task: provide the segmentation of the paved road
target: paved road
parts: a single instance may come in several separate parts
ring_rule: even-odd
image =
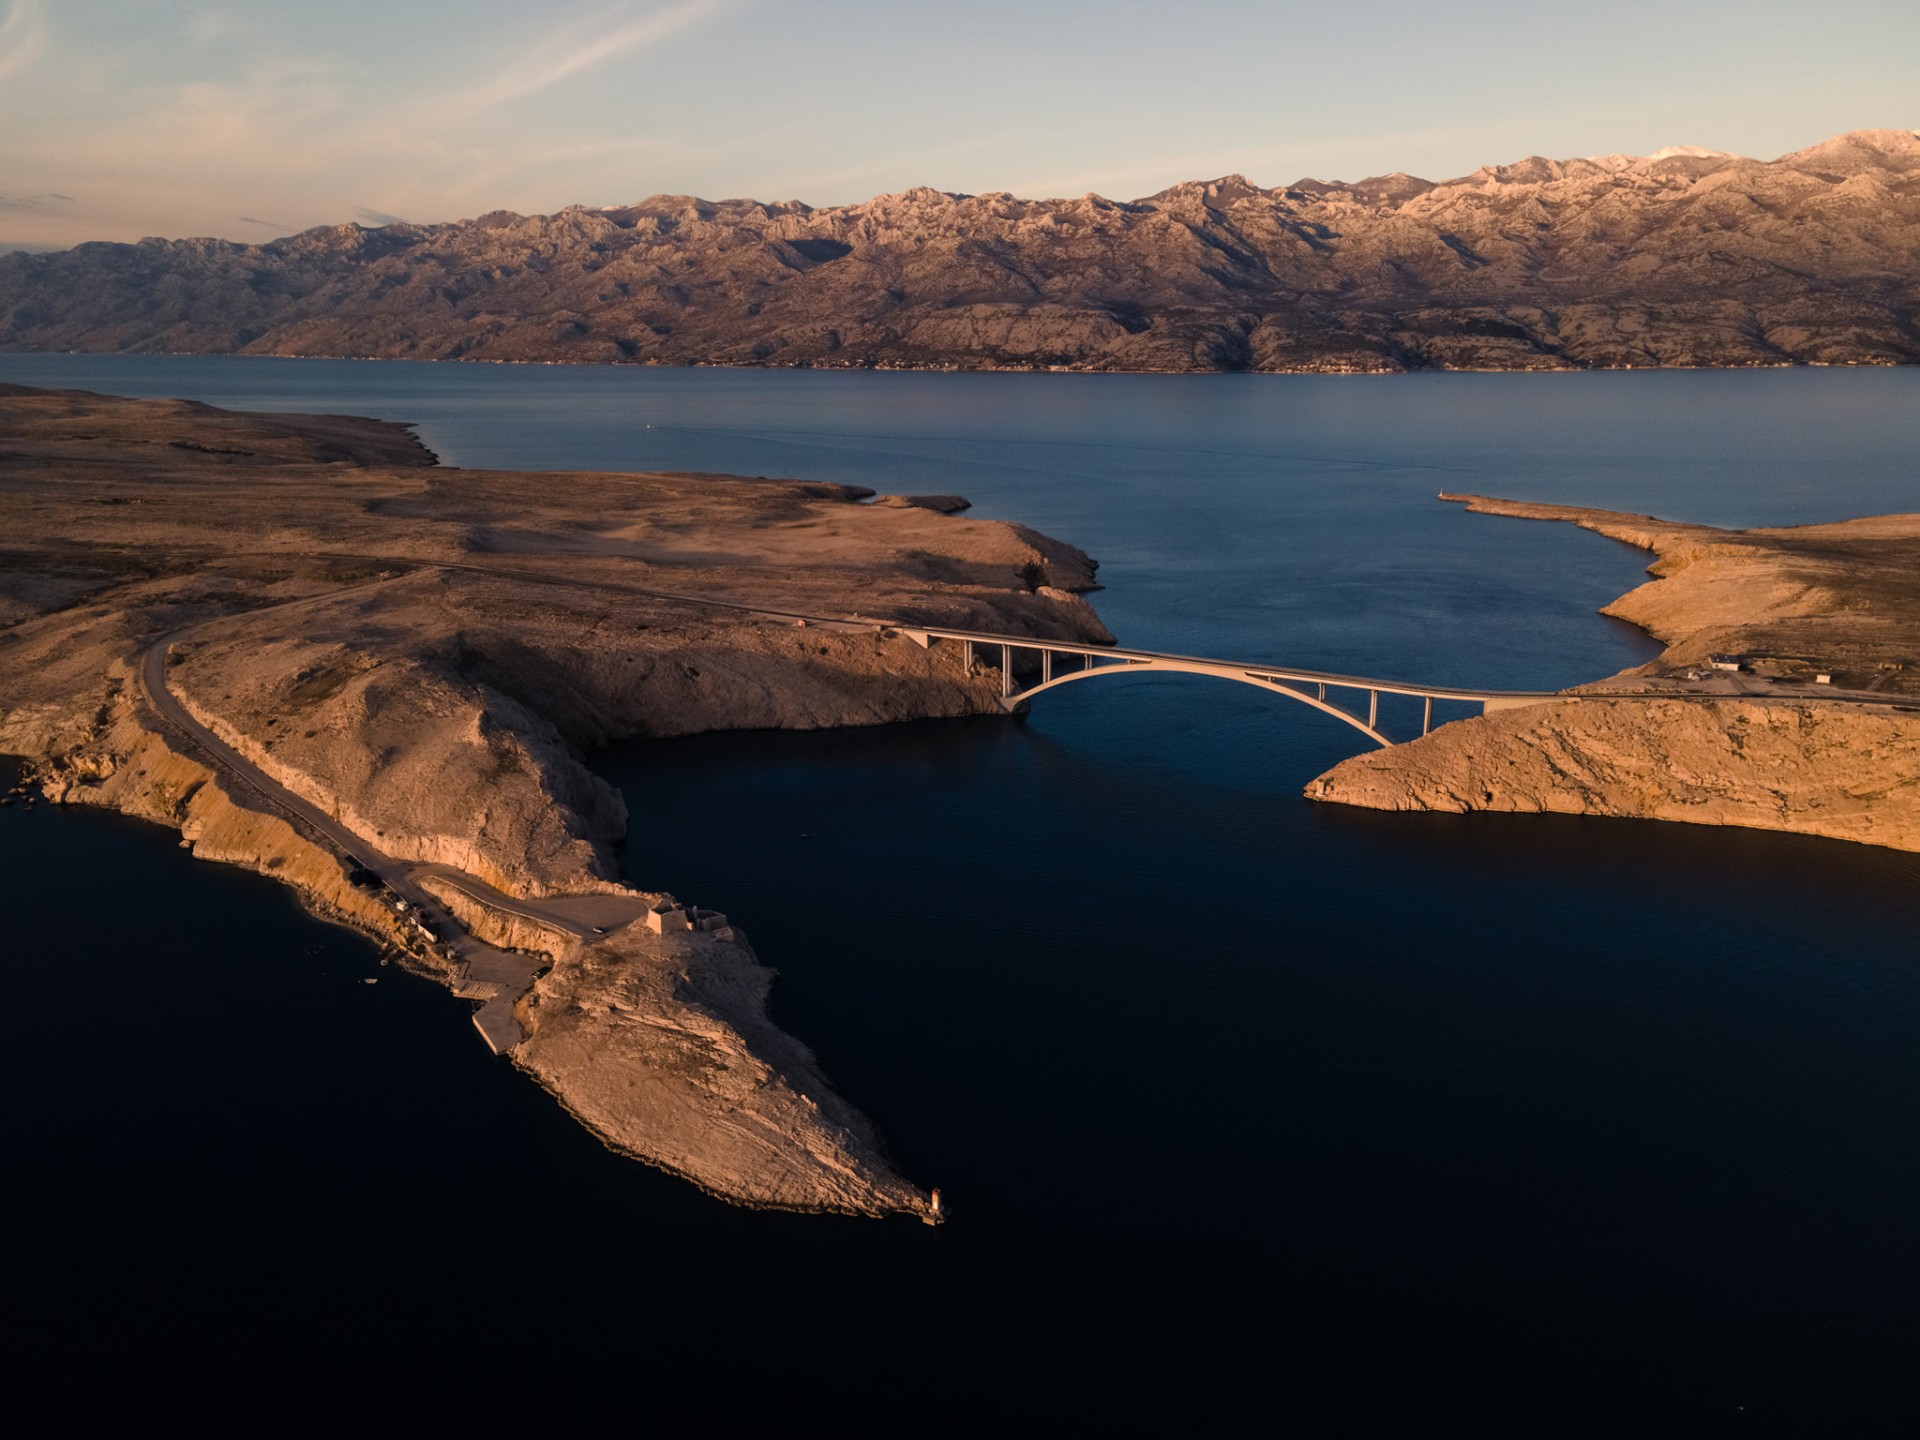
[[[537,959],[492,947],[471,935],[442,903],[417,882],[432,876],[485,904],[583,939],[619,928],[645,914],[645,902],[631,897],[600,895],[530,899],[508,896],[451,866],[416,863],[393,857],[316,805],[279,783],[193,716],[167,685],[166,662],[169,647],[191,633],[191,626],[161,638],[147,650],[136,674],[147,703],[221,770],[229,781],[327,844],[342,857],[372,871],[425,922],[432,926],[464,965],[464,989],[485,1000],[474,1021],[491,1047],[500,1053],[525,1038],[511,1010],[545,964]]]
[[[158,712],[257,798],[328,840],[341,854],[353,856],[411,901],[408,867],[381,851],[315,805],[272,779],[206,726],[202,725],[167,687],[166,664],[169,647],[191,633],[190,629],[175,632],[154,643],[144,655],[138,676],[144,698]]]
[[[233,783],[332,848],[342,857],[372,872],[438,934],[464,967],[464,987],[494,990],[474,1017],[477,1027],[497,1053],[525,1038],[511,1012],[513,1003],[530,988],[542,962],[490,946],[473,936],[442,903],[418,882],[432,878],[491,908],[584,940],[615,931],[646,914],[646,902],[631,896],[597,894],[535,898],[511,897],[453,866],[412,862],[394,857],[317,805],[278,782],[192,715],[168,686],[167,657],[170,647],[190,636],[198,625],[166,634],[148,647],[136,672],[146,702]],[[618,582],[588,582],[502,567],[355,554],[274,551],[256,553],[291,559],[341,559],[411,570],[437,569],[470,572],[527,583],[594,588],[829,628],[871,628],[880,622],[844,617],[817,617]],[[284,602],[287,606],[327,599],[388,582],[383,578]]]
[[[433,878],[494,910],[510,914],[586,939],[623,927],[646,914],[646,902],[627,894],[586,894],[530,899],[511,896],[454,867],[437,863],[412,863],[408,871],[414,880]]]

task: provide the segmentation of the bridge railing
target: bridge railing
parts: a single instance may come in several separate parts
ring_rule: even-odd
[[[1537,703],[1556,698],[1556,692],[1497,690],[1396,681],[1283,666],[1093,644],[900,623],[889,626],[926,646],[932,639],[946,639],[999,648],[1088,657],[1097,661],[1127,661],[1145,664],[1178,664],[1225,672],[1239,672],[1277,680],[1421,698],[1469,702],[1510,701]]]
[[[1395,743],[1378,728],[1382,694],[1422,700],[1421,735],[1431,732],[1435,701],[1475,704],[1484,712],[1544,703],[1557,697],[1551,692],[1492,691],[1472,688],[1432,686],[1310,670],[1179,654],[950,628],[900,624],[889,627],[929,649],[937,639],[961,643],[965,652],[963,664],[971,671],[978,648],[999,649],[1002,703],[1012,711],[1043,691],[1096,674],[1138,669],[1209,675],[1271,689],[1345,722],[1385,748]],[[1040,682],[1022,687],[1015,677],[1015,654],[1024,651],[1040,655]],[[1329,689],[1367,695],[1365,718],[1329,698]],[[1056,669],[1055,657],[1077,657],[1084,663],[1062,674]]]

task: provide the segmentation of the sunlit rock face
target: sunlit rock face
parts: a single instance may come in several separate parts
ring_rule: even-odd
[[[1607,606],[1605,612],[1642,626],[1669,646],[1657,660],[1571,693],[1579,698],[1495,713],[1442,726],[1420,740],[1348,759],[1308,785],[1308,798],[1373,808],[1547,812],[1658,819],[1789,831],[1920,851],[1920,514],[1866,518],[1825,525],[1736,531],[1576,507],[1447,495],[1491,515],[1566,521],[1654,552],[1653,580]]]
[[[0,256],[0,347],[586,362],[1052,367],[1181,371],[1907,363],[1920,359],[1920,138],[1908,130],[1857,131],[1770,162],[1679,146],[1646,158],[1529,159],[1437,183],[1402,174],[1265,189],[1236,176],[1182,184],[1135,202],[954,195],[923,188],[840,208],[661,195],[627,206],[527,217],[501,211],[449,225],[330,226],[256,247],[208,239],[84,245],[60,254]]]

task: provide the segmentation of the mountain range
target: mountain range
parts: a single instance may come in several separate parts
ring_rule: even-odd
[[[528,216],[502,211],[447,224],[322,227],[257,246],[207,238],[83,244],[62,252],[0,256],[0,348],[529,361],[1184,371],[1330,371],[1912,363],[1920,360],[1920,134],[1866,129],[1766,162],[1692,147],[1568,160],[1528,159],[1437,183],[1397,172],[1352,183],[1311,180],[1268,190],[1237,176],[1181,184],[1139,200],[1037,200],[917,189],[840,207],[660,195],[629,205]]]

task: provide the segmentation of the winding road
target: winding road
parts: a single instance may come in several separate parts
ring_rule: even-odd
[[[420,881],[434,879],[487,907],[584,940],[618,929],[645,914],[648,901],[638,896],[606,894],[531,899],[507,895],[454,867],[394,858],[325,811],[274,779],[193,715],[167,684],[167,655],[195,626],[163,636],[146,650],[137,673],[142,698],[167,725],[199,751],[230,784],[251,792],[257,801],[336,851],[345,866],[356,864],[378,876],[389,892],[434,932],[460,968],[454,979],[454,993],[484,1001],[474,1017],[477,1029],[498,1054],[525,1038],[511,1010],[545,966],[544,961],[491,946],[475,937]]]

